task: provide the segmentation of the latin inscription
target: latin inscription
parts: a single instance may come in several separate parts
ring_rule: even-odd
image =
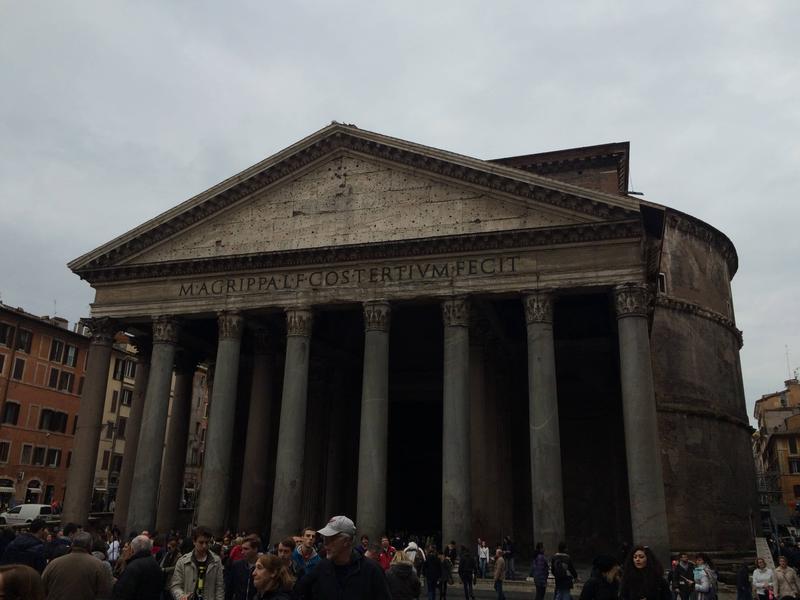
[[[212,280],[181,283],[178,297],[203,297],[285,290],[307,289],[367,284],[382,284],[496,275],[516,272],[519,256],[493,256],[486,257],[459,259],[447,262],[412,263],[360,268],[345,268],[279,273],[267,275],[230,278],[220,278]]]

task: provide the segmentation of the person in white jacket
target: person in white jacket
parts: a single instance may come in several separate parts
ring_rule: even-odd
[[[754,595],[759,600],[767,600],[769,593],[774,587],[774,575],[773,570],[766,567],[766,561],[762,558],[756,559],[756,568],[753,573],[752,579]]]

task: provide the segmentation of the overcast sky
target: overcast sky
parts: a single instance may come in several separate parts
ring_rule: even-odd
[[[787,377],[786,345],[792,370],[800,365],[800,142],[800,35],[800,1],[649,2],[633,1],[533,2],[330,2],[148,2],[0,2],[0,300],[39,315],[58,313],[72,322],[87,314],[93,291],[66,268],[67,262],[337,119],[385,134],[484,159],[625,140],[631,141],[631,186],[649,199],[693,214],[727,233],[738,249],[740,269],[733,282],[738,325],[744,331],[743,366],[749,412],[759,395],[779,389]]]

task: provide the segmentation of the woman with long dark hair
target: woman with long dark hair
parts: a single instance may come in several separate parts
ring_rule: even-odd
[[[625,561],[620,588],[620,600],[671,600],[671,593],[668,585],[663,576],[663,570],[658,560],[649,548],[644,546],[636,546],[629,554]]]

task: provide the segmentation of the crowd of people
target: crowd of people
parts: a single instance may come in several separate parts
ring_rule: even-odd
[[[510,537],[493,546],[480,538],[473,548],[451,541],[439,550],[431,538],[384,536],[372,543],[366,535],[357,539],[355,523],[345,516],[334,516],[322,529],[307,528],[272,545],[253,533],[215,537],[209,529],[197,526],[190,537],[151,535],[147,530],[122,537],[116,528],[93,534],[72,523],[52,528],[42,520],[34,520],[26,531],[0,530],[0,598],[16,600],[362,600],[446,599],[449,591],[468,600],[475,599],[475,584],[482,579],[491,581],[497,600],[504,600],[503,582],[516,577],[514,543]],[[717,573],[708,555],[678,555],[666,572],[649,548],[637,545],[621,559],[602,555],[594,558],[591,574],[581,588],[579,600],[717,600]],[[779,556],[779,567],[770,570],[760,558],[752,575],[744,564],[737,574],[737,600],[777,600],[800,597],[798,577],[785,556]],[[553,581],[554,600],[572,600],[572,590],[580,578],[564,542],[551,555],[538,543],[528,576],[535,586],[535,600],[544,600],[549,581]]]

